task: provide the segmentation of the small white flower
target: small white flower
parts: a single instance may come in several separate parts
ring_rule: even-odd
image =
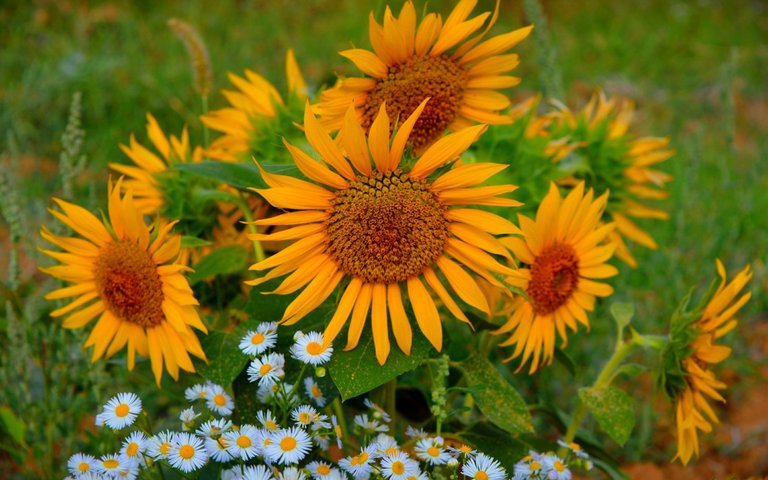
[[[555,455],[545,455],[541,457],[542,470],[548,479],[553,480],[571,480],[571,472],[560,458]]]
[[[228,462],[234,458],[228,448],[229,444],[224,436],[220,436],[218,439],[210,437],[206,437],[204,441],[204,445],[207,453],[211,459],[222,464]]]
[[[242,475],[238,474],[237,479],[240,480],[274,480],[271,470],[267,467],[263,465],[259,465],[257,466],[248,466],[243,469]]]
[[[206,406],[212,411],[223,416],[229,415],[233,412],[234,404],[232,398],[227,394],[223,387],[215,384],[211,384],[211,391],[209,397],[208,395]]]
[[[362,451],[357,455],[343,458],[337,463],[341,468],[352,474],[354,478],[368,477],[372,470],[372,462],[375,457],[375,446],[370,445],[360,450]]]
[[[169,431],[163,431],[150,437],[147,442],[146,454],[151,457],[157,460],[162,459],[167,459],[167,456],[171,448],[171,442],[176,433]]]
[[[209,388],[210,382],[205,384],[196,384],[190,387],[185,390],[185,396],[186,400],[192,402],[200,399],[204,400],[208,398],[209,394]]]
[[[82,453],[76,453],[69,458],[67,465],[69,472],[76,477],[87,472],[92,472],[96,471],[97,459],[90,455]]]
[[[318,332],[309,332],[309,333],[299,337],[291,348],[290,351],[293,357],[306,364],[310,364],[316,366],[321,365],[329,361],[332,355],[333,349],[332,345],[324,346],[324,340],[322,334]]]
[[[110,399],[104,406],[102,414],[102,418],[104,423],[111,428],[116,430],[121,429],[133,424],[137,416],[142,410],[142,403],[138,396],[129,392],[123,392]]]
[[[319,386],[312,377],[308,377],[304,379],[305,389],[307,396],[313,400],[317,405],[320,409],[326,405],[326,399],[322,391]]]
[[[455,457],[468,457],[476,454],[478,452],[471,447],[465,444],[462,444],[458,447],[447,447],[447,450]]]
[[[274,347],[277,341],[277,325],[272,321],[267,323],[261,323],[257,328],[246,333],[242,338],[239,344],[239,348],[244,354],[253,356],[262,354],[268,349]]]
[[[335,415],[332,415],[331,418],[333,429],[337,442],[337,447],[342,450],[342,441],[343,433]]]
[[[200,414],[195,412],[194,408],[190,407],[189,408],[182,410],[179,416],[179,418],[185,428],[190,428],[194,423],[196,418],[200,416]]]
[[[468,460],[461,470],[461,473],[468,478],[474,480],[504,480],[506,477],[506,471],[496,460],[482,453],[479,453]]]
[[[328,479],[334,470],[331,465],[325,462],[321,461],[313,461],[306,465],[306,467],[309,471],[313,479],[317,480],[321,480]]]
[[[112,478],[117,476],[120,471],[124,471],[129,469],[129,465],[127,463],[127,459],[125,459],[118,453],[103,455],[97,462],[94,471],[99,474]]]
[[[363,403],[373,412],[371,412],[374,419],[380,420],[384,423],[390,423],[391,418],[387,412],[383,408],[366,398]]]
[[[234,458],[239,458],[243,460],[248,460],[259,454],[261,447],[258,441],[258,435],[259,431],[255,426],[248,424],[244,424],[237,430],[231,430],[226,432],[222,436],[228,444],[227,448]]]
[[[253,360],[247,370],[248,376],[250,382],[258,382],[260,386],[275,384],[279,379],[283,377],[285,373],[283,368],[285,363],[284,355],[277,353],[271,353]]]
[[[406,429],[405,433],[409,438],[418,440],[419,439],[426,438],[429,434],[422,429],[417,429],[410,425]]]
[[[543,466],[540,460],[541,456],[534,452],[528,452],[530,454],[514,465],[514,479],[527,479],[534,476],[538,478],[542,471]]]
[[[397,451],[394,455],[387,455],[383,456],[380,462],[381,466],[381,472],[387,479],[394,480],[405,480],[409,477],[418,475],[419,471],[418,463],[409,458],[405,453]]]
[[[120,454],[129,459],[132,466],[138,466],[141,462],[143,455],[142,455],[146,449],[148,439],[146,437],[142,432],[134,431],[124,440],[120,452]]]
[[[378,420],[373,419],[369,419],[368,414],[360,414],[355,416],[353,420],[354,424],[358,426],[363,430],[368,433],[383,432],[389,431],[389,426],[381,424]]]
[[[187,473],[202,468],[208,460],[208,455],[202,440],[194,435],[185,432],[176,434],[173,439],[171,448],[168,454],[168,461],[171,466]]]
[[[442,437],[434,437],[419,440],[416,444],[414,451],[417,457],[432,465],[441,465],[446,463],[451,457],[443,447],[443,441]]]
[[[213,419],[205,422],[199,426],[195,433],[199,436],[204,437],[213,438],[218,436],[230,429],[232,426],[231,420],[222,418],[218,419]]]
[[[588,460],[590,458],[588,453],[583,450],[580,445],[574,442],[567,443],[561,440],[557,440],[558,445],[565,448],[569,449],[574,455],[582,459]]]
[[[293,410],[291,414],[291,418],[299,425],[305,427],[309,427],[312,423],[315,418],[318,414],[317,410],[312,407],[308,405],[300,405]]]
[[[311,439],[307,433],[299,427],[293,427],[288,429],[281,429],[271,435],[271,442],[264,450],[264,456],[277,463],[284,464],[293,464],[297,463],[305,457],[311,448]]]
[[[312,438],[313,441],[318,448],[323,451],[328,451],[330,444],[330,434],[325,434],[313,433]]]
[[[294,467],[289,467],[284,470],[278,474],[278,480],[306,480],[306,475],[300,470]]]
[[[317,431],[326,429],[326,430],[331,428],[331,423],[327,420],[330,420],[328,416],[324,414],[316,413],[312,420],[312,431]]]
[[[279,428],[279,424],[276,421],[273,414],[270,410],[266,410],[257,412],[257,418],[258,422],[262,425],[262,427],[270,431],[275,431]]]

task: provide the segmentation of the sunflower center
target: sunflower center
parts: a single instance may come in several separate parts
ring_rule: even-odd
[[[534,312],[539,315],[548,315],[564,304],[570,297],[577,286],[579,277],[578,260],[575,252],[571,246],[560,243],[555,243],[542,251],[531,267],[531,280],[527,289],[527,293],[532,303]]]
[[[131,241],[115,241],[101,248],[94,267],[95,281],[98,292],[110,311],[121,320],[133,323],[142,327],[152,327],[162,323],[164,316],[162,305],[164,298],[162,281],[157,271],[157,267],[150,254]]]
[[[386,102],[388,116],[403,122],[419,105],[425,98],[430,97],[429,101],[412,130],[410,141],[414,148],[419,149],[429,144],[440,136],[457,116],[460,107],[467,78],[467,71],[447,55],[418,57],[414,56],[403,63],[388,67],[388,76],[380,80],[370,93],[367,101],[363,106],[363,126],[366,130],[372,125],[382,103]]]
[[[340,270],[347,274],[358,277],[367,283],[396,283],[420,274],[438,258],[442,255],[448,236],[448,222],[443,214],[446,210],[429,189],[426,180],[415,180],[398,170],[384,173],[376,172],[370,177],[359,176],[347,189],[339,191],[334,199],[327,225],[328,242],[327,251],[335,260]]]

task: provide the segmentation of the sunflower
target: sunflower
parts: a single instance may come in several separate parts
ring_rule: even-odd
[[[53,277],[73,283],[67,287],[54,290],[45,296],[50,300],[79,297],[67,305],[52,312],[53,317],[67,316],[62,323],[65,328],[80,328],[99,317],[84,346],[93,348],[92,360],[109,357],[127,345],[127,366],[133,370],[136,353],[150,358],[155,380],[160,383],[164,365],[171,376],[177,380],[179,369],[195,372],[189,353],[205,361],[205,356],[197,337],[191,327],[207,332],[194,307],[197,303],[182,272],[187,268],[172,261],[179,255],[181,238],[170,234],[173,223],[163,225],[154,231],[146,226],[130,191],[121,197],[122,177],[115,185],[109,184],[109,224],[102,223],[98,218],[81,207],[59,199],[53,199],[62,211],[51,209],[50,213],[84,238],[55,236],[43,225],[41,232],[42,238],[66,250],[62,252],[47,250],[43,252],[62,264],[40,269]]]
[[[698,431],[711,432],[713,423],[718,423],[718,418],[707,400],[726,401],[718,391],[727,388],[725,384],[717,379],[710,366],[720,363],[730,355],[732,348],[714,343],[735,327],[738,321],[732,317],[752,297],[749,291],[738,297],[741,291],[752,277],[750,266],[745,267],[730,283],[726,284],[726,272],[721,262],[717,259],[717,268],[721,283],[712,297],[704,308],[700,317],[692,323],[689,329],[694,333],[688,347],[688,355],[680,361],[684,378],[684,385],[678,391],[675,399],[678,442],[676,458],[686,465],[694,454],[699,457]]]
[[[609,242],[616,247],[616,256],[632,267],[637,267],[637,262],[626,245],[625,238],[650,249],[656,249],[657,245],[654,239],[632,219],[669,219],[667,211],[645,205],[646,201],[664,200],[668,195],[663,186],[673,178],[669,174],[655,169],[656,165],[672,157],[675,153],[669,146],[669,138],[646,137],[633,139],[628,132],[634,109],[632,102],[619,98],[607,99],[602,91],[593,96],[581,112],[574,114],[566,106],[556,102],[557,110],[544,117],[553,140],[548,148],[554,153],[554,160],[559,161],[571,153],[587,162],[587,168],[580,169],[587,175],[578,173],[561,180],[560,184],[573,184],[580,180],[587,180],[598,192],[608,190],[613,193],[605,211],[617,227],[609,235]],[[564,161],[566,169],[571,168]]]
[[[486,128],[481,124],[447,136],[434,143],[408,168],[402,160],[407,140],[427,103],[425,99],[390,138],[390,120],[384,104],[366,136],[351,106],[348,110],[344,126],[335,140],[328,135],[306,104],[304,122],[306,138],[323,160],[317,162],[297,147],[285,142],[299,170],[314,183],[287,176],[262,173],[270,189],[256,190],[275,207],[293,211],[273,218],[255,221],[257,225],[290,225],[294,227],[272,234],[251,236],[257,240],[297,240],[282,251],[252,266],[251,270],[272,270],[253,284],[290,274],[272,293],[287,294],[305,288],[285,310],[281,323],[292,325],[322,303],[338,286],[344,284],[339,304],[323,335],[327,346],[335,339],[351,314],[346,350],[356,347],[369,311],[377,360],[384,365],[390,350],[388,323],[390,319],[397,344],[404,353],[410,354],[412,333],[401,294],[406,289],[417,325],[437,351],[442,347],[442,329],[436,305],[425,284],[437,295],[448,310],[461,321],[470,323],[445,286],[443,280],[466,303],[488,314],[489,307],[483,293],[465,267],[489,281],[499,283],[491,272],[509,275],[513,271],[496,261],[491,254],[509,255],[504,247],[493,235],[514,233],[517,229],[511,222],[491,213],[466,206],[519,206],[519,202],[498,196],[517,189],[510,185],[474,187],[504,169],[502,165],[487,163],[460,165],[454,161]]]
[[[132,190],[134,199],[133,203],[140,212],[149,215],[159,212],[166,203],[162,185],[162,175],[167,171],[168,167],[176,163],[199,162],[203,159],[203,151],[199,146],[191,150],[188,131],[185,125],[180,138],[173,136],[167,137],[152,114],[147,113],[147,124],[146,128],[149,139],[159,155],[144,146],[136,140],[132,133],[129,146],[120,145],[123,152],[131,159],[135,166],[112,163],[108,164],[110,168],[126,177],[122,183],[124,191]]]
[[[614,224],[602,225],[600,220],[607,201],[607,193],[594,200],[592,189],[586,192],[582,181],[563,200],[555,184],[551,184],[549,191],[539,207],[535,220],[519,215],[522,237],[508,237],[502,240],[524,266],[515,271],[508,281],[525,292],[526,296],[517,297],[511,308],[512,312],[507,322],[494,333],[501,334],[513,332],[500,346],[516,345],[514,352],[506,361],[522,356],[521,368],[530,359],[530,373],[534,373],[540,365],[550,363],[553,357],[557,331],[564,347],[567,343],[566,326],[576,332],[578,322],[589,328],[587,312],[593,310],[595,297],[605,297],[614,292],[609,285],[593,280],[611,277],[618,273],[616,268],[605,263],[613,255],[613,245],[601,245],[613,228]]]
[[[335,130],[343,127],[346,110],[350,104],[356,105],[356,114],[366,131],[371,128],[381,106],[386,103],[389,116],[393,118],[407,118],[427,96],[430,101],[411,132],[410,144],[419,151],[443,135],[446,130],[457,131],[474,123],[493,124],[509,123],[511,119],[498,113],[510,106],[510,100],[497,90],[516,86],[521,79],[507,74],[519,64],[518,54],[503,54],[526,38],[533,26],[526,27],[483,40],[497,18],[497,8],[484,30],[471,38],[491,15],[489,11],[468,20],[477,0],[461,0],[443,23],[440,15],[433,13],[425,15],[417,29],[415,8],[411,1],[406,1],[396,19],[388,6],[381,26],[370,13],[369,34],[373,52],[363,49],[352,49],[339,52],[368,76],[343,79],[334,87],[322,93],[317,108],[327,129]]]
[[[268,122],[275,122],[287,106],[275,87],[260,75],[250,70],[245,70],[245,78],[232,73],[228,74],[230,81],[238,90],[221,90],[231,106],[209,112],[199,118],[208,127],[223,134],[212,142],[205,152],[208,157],[225,161],[240,161],[258,143],[263,130],[268,130]],[[307,99],[308,89],[295,58],[293,51],[289,49],[286,55],[286,74],[290,98],[302,100]],[[267,143],[274,143],[274,137],[268,136]]]

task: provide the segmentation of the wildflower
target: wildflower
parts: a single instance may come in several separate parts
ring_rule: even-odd
[[[277,325],[273,322],[265,322],[258,325],[255,330],[248,331],[243,337],[239,345],[239,349],[246,355],[259,355],[265,352],[266,350],[275,346],[277,341]]]
[[[284,376],[284,355],[277,353],[271,353],[253,360],[247,370],[248,376],[250,382],[259,382],[260,386],[265,385],[267,386],[275,384],[278,380]]]
[[[384,477],[391,480],[404,480],[408,478],[408,476],[415,475],[419,473],[418,463],[409,458],[404,452],[397,452],[391,455],[389,453],[381,458],[381,472]]]
[[[496,460],[482,453],[478,453],[477,455],[470,457],[461,469],[461,474],[469,479],[476,480],[504,480],[506,477],[506,472]]]
[[[397,19],[387,6],[383,27],[370,17],[370,39],[374,52],[358,49],[346,50],[339,53],[352,61],[368,77],[343,79],[337,86],[322,93],[319,106],[326,128],[337,129],[343,125],[346,106],[353,104],[358,106],[355,114],[365,130],[373,129],[377,112],[384,103],[391,118],[408,118],[425,98],[432,98],[420,121],[416,123],[410,135],[410,143],[418,150],[438,139],[447,130],[456,131],[478,122],[489,124],[508,123],[508,119],[498,113],[510,105],[509,99],[496,90],[512,87],[520,82],[520,78],[504,75],[518,66],[518,56],[513,54],[500,55],[527,37],[532,27],[526,27],[479,42],[493,25],[497,11],[483,32],[468,40],[471,35],[481,28],[491,13],[486,12],[469,20],[467,18],[476,1],[462,0],[444,22],[434,12],[425,16],[417,31],[415,7],[411,1],[405,3]]]
[[[289,467],[278,473],[277,478],[279,480],[305,480],[306,476],[303,472],[295,467]]]
[[[210,384],[211,391],[207,401],[207,407],[212,411],[220,415],[230,415],[232,412],[235,404],[231,398],[221,386],[214,384]]]
[[[578,322],[589,328],[589,322],[586,313],[594,308],[595,297],[609,296],[613,291],[610,286],[593,280],[607,278],[617,274],[617,268],[605,263],[612,255],[614,246],[600,244],[614,225],[600,225],[600,219],[607,200],[607,193],[593,201],[593,191],[584,192],[584,184],[580,183],[562,200],[556,185],[551,184],[549,192],[539,207],[535,221],[524,216],[519,217],[523,238],[511,237],[504,239],[516,258],[525,265],[512,275],[508,281],[526,292],[528,298],[521,296],[516,298],[511,308],[513,312],[505,325],[494,332],[498,334],[511,332],[510,336],[501,346],[515,345],[515,350],[506,361],[522,356],[521,367],[531,359],[530,373],[535,372],[540,365],[550,363],[553,357],[557,331],[564,347],[567,343],[566,326],[576,332]]]
[[[316,366],[321,365],[329,361],[333,351],[333,347],[324,343],[322,334],[317,332],[310,332],[307,334],[303,335],[297,339],[295,344],[290,349],[292,356],[303,363]]]
[[[243,480],[273,480],[274,478],[271,470],[267,467],[263,465],[258,465],[256,466],[247,466],[243,469],[242,476],[238,477]]]
[[[353,422],[364,431],[368,433],[385,432],[389,431],[389,427],[380,423],[380,422],[374,419],[369,419],[368,414],[359,414],[354,416]]]
[[[163,431],[149,438],[147,442],[146,450],[146,454],[155,460],[166,459],[172,445],[172,440],[176,433],[169,431]]]
[[[147,438],[142,432],[134,431],[124,440],[120,452],[120,454],[127,458],[132,466],[138,466],[140,463],[147,445]]]
[[[589,459],[589,455],[584,451],[578,443],[573,442],[567,443],[562,440],[557,440],[557,444],[562,447],[566,448],[579,458],[584,459]]]
[[[252,425],[246,424],[239,427],[239,430],[232,430],[225,432],[222,436],[227,444],[227,448],[233,457],[244,460],[248,460],[260,453],[261,447],[259,440],[259,429]]]
[[[257,412],[257,419],[260,424],[266,429],[270,431],[275,431],[279,428],[279,424],[276,421],[273,414],[270,410],[264,410]]]
[[[410,425],[408,425],[405,432],[406,436],[412,439],[418,440],[419,439],[426,438],[429,434],[422,429],[418,429]]]
[[[326,399],[322,391],[316,381],[311,377],[305,377],[304,382],[306,395],[313,400],[319,408],[324,407],[326,403]]]
[[[184,428],[188,429],[193,427],[195,421],[200,415],[199,413],[195,412],[194,408],[190,407],[185,409],[180,412],[179,418],[182,423]]]
[[[306,427],[310,425],[318,414],[317,410],[312,407],[308,405],[301,405],[292,410],[291,417],[298,425]]]
[[[199,399],[207,400],[209,393],[211,383],[207,383],[205,384],[196,384],[192,386],[185,389],[185,396],[186,400],[192,402]]]
[[[341,427],[338,423],[336,416],[332,414],[331,419],[333,430],[337,442],[337,446],[340,450],[342,447],[342,441],[343,433]]]
[[[321,480],[328,479],[332,473],[335,469],[331,467],[331,465],[325,462],[321,461],[314,461],[307,464],[306,468],[309,470],[310,474],[314,480]]]
[[[90,455],[82,453],[76,453],[69,458],[67,465],[68,470],[73,476],[77,477],[88,472],[95,472],[97,468],[97,462],[96,458]]]
[[[376,446],[377,455],[381,456],[386,455],[392,455],[396,454],[399,450],[399,446],[395,438],[385,433],[379,433],[373,440],[370,444]]]
[[[128,470],[129,468],[128,461],[118,453],[103,455],[97,462],[95,472],[107,477],[115,477],[119,472]]]
[[[111,428],[117,430],[124,428],[133,424],[137,416],[142,410],[142,401],[134,394],[129,392],[127,393],[120,393],[116,396],[112,398],[103,406],[102,417],[104,423]]]
[[[275,462],[283,465],[288,464],[294,464],[305,458],[311,447],[311,439],[305,431],[298,427],[292,427],[287,429],[281,429],[271,434],[271,443],[264,449],[264,456]]]
[[[448,446],[447,449],[452,456],[467,458],[476,455],[477,451],[468,445],[464,444],[460,444],[458,447]]]
[[[425,461],[431,465],[441,465],[446,463],[450,457],[447,451],[443,447],[443,441],[442,437],[435,437],[431,438],[425,438],[417,441],[414,451],[417,457]]]
[[[208,460],[208,456],[202,440],[195,436],[189,433],[183,432],[175,435],[172,441],[172,445],[168,455],[168,461],[171,466],[187,473],[202,468]]]
[[[257,392],[257,397],[261,403],[268,403],[274,399],[278,399],[287,404],[292,404],[298,402],[298,397],[293,390],[293,385],[289,385],[278,381],[272,384],[266,383],[260,383]]]
[[[379,419],[385,423],[390,423],[391,419],[389,415],[383,408],[376,404],[369,399],[367,397],[364,401],[364,405],[372,410],[372,415],[375,419]]]
[[[291,144],[285,143],[299,169],[317,184],[295,178],[261,172],[270,189],[257,189],[273,206],[296,211],[254,222],[258,225],[298,225],[276,233],[250,235],[255,240],[296,239],[295,243],[273,256],[250,267],[254,270],[272,269],[265,276],[247,283],[256,284],[293,271],[273,293],[284,294],[305,288],[287,307],[280,322],[293,325],[322,303],[344,279],[348,279],[337,308],[323,333],[324,343],[329,346],[352,315],[345,350],[357,346],[370,309],[376,360],[384,365],[390,350],[388,327],[390,320],[397,344],[404,353],[410,354],[412,337],[410,324],[403,305],[401,287],[406,287],[418,326],[436,349],[442,349],[442,327],[435,303],[423,282],[427,283],[457,319],[470,323],[434,271],[440,269],[457,296],[483,312],[489,311],[486,301],[476,282],[459,264],[498,283],[489,272],[513,273],[485,252],[505,254],[504,246],[490,234],[518,231],[511,222],[485,211],[452,207],[474,205],[517,206],[517,202],[497,196],[516,190],[511,184],[470,189],[505,168],[495,164],[452,165],[453,161],[480,135],[484,127],[471,127],[443,138],[427,149],[407,172],[401,162],[407,138],[426,101],[400,126],[390,145],[389,118],[382,107],[367,140],[351,109],[337,144],[320,125],[308,105],[305,110],[304,125],[308,142],[321,154],[322,164]],[[433,180],[427,178],[441,167],[456,166]]]
[[[179,369],[195,372],[189,353],[205,360],[205,355],[193,328],[207,332],[194,306],[198,303],[182,273],[186,267],[172,262],[178,256],[181,243],[180,235],[169,235],[174,223],[163,225],[153,230],[144,223],[144,218],[134,204],[132,193],[120,196],[121,178],[114,186],[109,182],[109,228],[95,216],[81,207],[55,198],[62,212],[51,210],[51,214],[85,238],[58,237],[42,227],[41,234],[46,240],[63,248],[67,252],[42,251],[63,264],[41,269],[52,276],[75,284],[46,294],[46,299],[78,298],[68,305],[51,312],[53,317],[70,314],[63,322],[64,328],[80,328],[100,317],[85,343],[86,347],[93,346],[93,362],[105,355],[109,357],[127,345],[127,366],[133,370],[136,353],[149,357],[156,382],[160,383],[164,364],[171,376],[177,380]]]
[[[195,433],[199,436],[211,438],[216,437],[229,430],[233,425],[231,420],[221,418],[219,419],[213,419],[205,422],[199,426]]]
[[[543,455],[541,458],[542,468],[542,472],[548,479],[555,480],[571,480],[571,472],[560,458],[555,455]]]
[[[220,463],[226,463],[234,459],[234,457],[231,452],[228,441],[224,435],[222,435],[217,438],[205,436],[204,443],[207,455],[213,460]]]
[[[358,455],[342,458],[338,463],[339,467],[352,474],[354,478],[360,478],[367,477],[372,472],[372,463],[375,457],[375,446],[370,445],[362,449]]]

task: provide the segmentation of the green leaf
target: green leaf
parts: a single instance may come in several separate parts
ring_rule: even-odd
[[[208,364],[201,363],[196,366],[197,373],[204,378],[220,385],[227,386],[241,373],[249,358],[242,353],[238,347],[241,338],[244,333],[243,329],[239,328],[232,332],[226,333],[217,331],[211,332],[200,342],[208,359]]]
[[[481,412],[493,423],[503,429],[512,433],[533,431],[532,420],[526,404],[520,395],[486,358],[473,354],[461,363],[460,367],[465,375],[468,386],[474,389],[473,395]]]
[[[461,439],[476,449],[488,455],[497,460],[507,470],[507,474],[511,475],[514,470],[514,465],[526,455],[530,447],[519,440],[511,437],[510,434],[487,422],[481,422],[474,425],[468,430],[459,434]]]
[[[577,393],[589,412],[596,420],[599,426],[618,444],[622,445],[627,441],[635,423],[634,407],[632,398],[622,390],[612,387],[604,388],[581,388]]]
[[[253,163],[241,163],[214,161],[204,161],[196,163],[180,163],[173,165],[173,169],[197,174],[220,181],[236,188],[243,190],[253,187],[258,188],[266,188],[267,186],[262,178],[257,166]]]
[[[26,427],[25,423],[7,406],[0,406],[0,419],[4,428],[15,442],[21,446],[26,447],[25,435]]]
[[[432,346],[420,332],[414,331],[411,351],[411,355],[407,356],[394,345],[386,362],[383,366],[378,363],[375,354],[373,339],[370,329],[366,327],[362,334],[360,342],[357,347],[350,351],[343,351],[336,346],[328,367],[328,371],[341,396],[343,401],[370,391],[375,388],[404,373],[413,370],[426,361],[434,350]]]
[[[617,302],[610,305],[610,311],[616,322],[619,327],[619,331],[626,327],[630,323],[632,318],[634,314],[634,308],[633,304],[629,303],[621,303]]]
[[[225,274],[241,272],[247,269],[249,261],[249,252],[243,246],[237,245],[232,245],[219,248],[204,257],[196,263],[194,272],[190,273],[188,277],[190,284],[194,284],[211,276]]]
[[[182,236],[181,245],[182,248],[195,248],[199,247],[212,245],[213,243],[209,241],[192,236],[188,236],[184,235],[186,236]]]

